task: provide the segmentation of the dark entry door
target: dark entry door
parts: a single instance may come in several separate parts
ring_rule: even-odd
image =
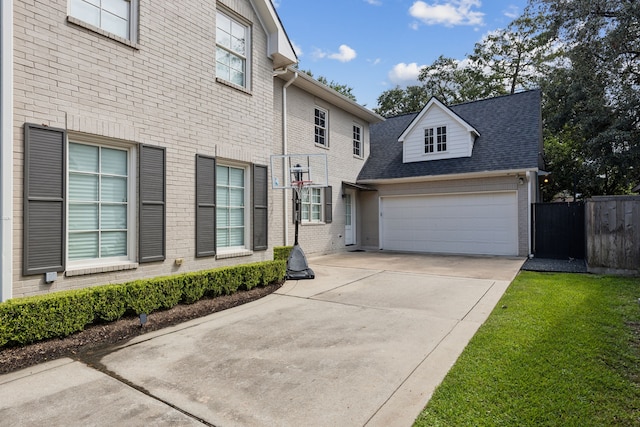
[[[533,250],[536,257],[541,258],[564,259],[585,259],[585,211],[584,202],[574,202],[572,203],[539,203],[533,205]]]

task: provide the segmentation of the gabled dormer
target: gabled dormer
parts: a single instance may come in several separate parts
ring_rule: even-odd
[[[432,98],[408,126],[399,138],[399,142],[403,143],[403,163],[407,163],[466,157],[471,157],[475,140],[480,135],[478,131],[441,102],[435,98]]]

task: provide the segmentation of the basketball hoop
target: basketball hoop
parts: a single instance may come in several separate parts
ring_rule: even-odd
[[[313,182],[314,181],[306,180],[302,180],[298,181],[292,181],[291,185],[295,191],[297,196],[300,200],[304,200],[308,197],[310,186]]]

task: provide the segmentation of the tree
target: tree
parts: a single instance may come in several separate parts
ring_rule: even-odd
[[[565,62],[560,64],[548,74],[542,83],[544,89],[545,145],[547,153],[555,156],[550,163],[555,181],[566,182],[579,168],[578,191],[586,196],[628,193],[631,188],[640,181],[640,63],[640,2],[626,0],[614,2],[584,0],[569,0],[561,2],[549,0],[538,0],[539,12],[549,22],[552,33],[565,47]],[[571,139],[554,140],[553,136],[571,128]],[[569,144],[578,149],[555,149],[554,144]],[[575,161],[572,167],[568,166],[567,156],[573,156]]]
[[[326,77],[320,76],[315,79],[319,82],[329,87],[339,93],[345,96],[355,102],[358,101],[353,93],[353,89],[346,85],[338,83],[333,80],[329,82]],[[314,77],[312,72],[309,70],[299,70],[305,73],[311,77]]]
[[[530,11],[526,11],[522,16],[514,20],[504,29],[500,29],[488,35],[480,42],[475,45],[473,54],[469,56],[478,76],[483,78],[482,84],[491,94],[502,91],[513,94],[518,90],[526,90],[537,86],[538,79],[548,71],[550,62],[554,60],[559,53],[559,49],[554,46],[554,40],[545,25],[545,17],[541,15],[533,15]]]
[[[398,86],[396,88],[385,91],[377,98],[378,107],[373,110],[383,117],[390,117],[402,114],[420,111],[426,104],[430,98],[428,93],[423,86],[413,85],[403,89]]]

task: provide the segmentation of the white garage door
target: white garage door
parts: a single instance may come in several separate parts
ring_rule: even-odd
[[[381,235],[382,249],[417,252],[469,254],[518,255],[517,197],[515,192],[486,193],[420,196],[386,197],[381,198]]]

